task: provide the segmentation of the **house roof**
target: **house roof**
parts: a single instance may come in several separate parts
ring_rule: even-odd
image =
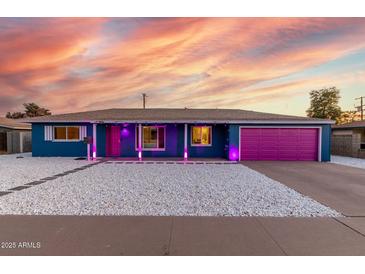
[[[12,129],[25,130],[31,130],[31,125],[28,123],[22,122],[25,120],[19,120],[11,119],[0,117],[0,127]]]
[[[27,119],[30,123],[51,122],[137,122],[164,122],[168,123],[177,122],[190,122],[194,123],[203,122],[226,123],[249,122],[275,122],[290,123],[294,122],[303,123],[329,124],[334,122],[330,120],[317,119],[304,117],[266,113],[235,109],[181,109],[157,108],[139,109],[116,108],[112,109],[109,109],[74,113],[44,116]]]
[[[365,121],[356,121],[354,122],[349,123],[345,124],[337,125],[332,125],[332,128],[335,129],[343,129],[360,128],[365,128]]]

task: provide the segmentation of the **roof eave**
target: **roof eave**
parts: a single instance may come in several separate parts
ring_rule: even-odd
[[[333,124],[336,122],[329,120],[60,120],[56,121],[48,120],[42,121],[28,121],[31,123],[99,123],[97,124],[106,123],[194,123],[204,123],[225,124]]]
[[[4,125],[0,124],[0,127],[7,128],[7,129],[22,130],[31,130],[31,127],[19,127],[15,126],[17,127],[6,125]]]

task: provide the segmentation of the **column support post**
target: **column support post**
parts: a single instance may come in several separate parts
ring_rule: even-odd
[[[95,122],[93,125],[93,138],[92,142],[93,140],[92,149],[92,159],[95,160],[96,160],[97,154],[97,125]]]
[[[139,131],[138,129],[138,133],[138,158],[140,162],[142,159],[142,126],[140,123],[138,126]]]
[[[188,126],[187,124],[184,124],[184,160],[185,162],[188,158],[188,148],[187,143],[188,145],[187,137],[188,139],[187,134],[188,136],[187,132]]]

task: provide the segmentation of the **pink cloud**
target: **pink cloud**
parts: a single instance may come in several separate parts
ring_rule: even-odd
[[[274,97],[284,99],[302,92],[311,90],[315,83],[326,81],[328,78],[293,80],[278,84],[272,84],[264,88],[256,88],[257,84],[282,78],[324,64],[365,48],[365,20],[360,18],[186,18],[169,18],[141,20],[126,31],[118,26],[110,27],[111,22],[121,20],[129,21],[133,19],[56,18],[58,19],[35,19],[28,21],[15,22],[0,18],[0,98],[6,98],[11,104],[8,108],[0,106],[1,110],[6,111],[15,109],[17,104],[30,99],[46,105],[56,112],[66,112],[98,108],[138,106],[140,92],[148,92],[150,106],[161,107],[182,107],[186,106],[207,107],[244,107],[263,100],[264,96],[270,93],[270,98],[264,97],[268,104]]]

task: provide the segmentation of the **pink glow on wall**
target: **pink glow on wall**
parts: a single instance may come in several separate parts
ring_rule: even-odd
[[[128,129],[127,128],[123,128],[121,132],[122,137],[128,137],[130,133]]]
[[[237,147],[232,145],[232,146],[229,147],[229,157],[228,157],[230,161],[237,161],[239,158],[239,152]]]
[[[139,150],[138,155],[139,160],[142,160],[142,152],[140,151]]]
[[[188,156],[188,154],[186,150],[184,152],[184,160],[187,160]]]

